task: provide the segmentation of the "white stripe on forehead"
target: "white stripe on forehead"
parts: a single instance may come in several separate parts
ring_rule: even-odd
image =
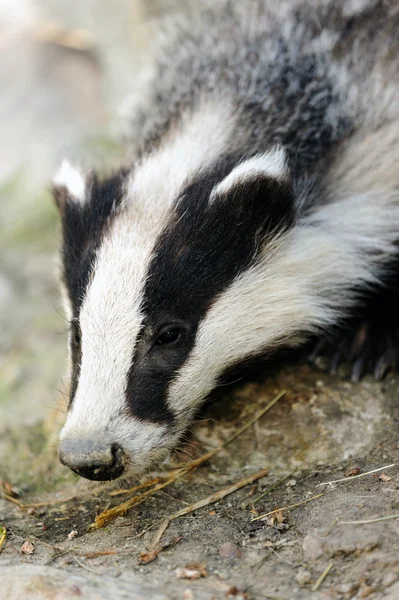
[[[185,184],[200,172],[213,164],[228,146],[228,140],[232,131],[234,120],[227,104],[221,112],[221,103],[216,106],[209,104],[200,106],[194,114],[185,115],[168,134],[160,149],[145,159],[134,171],[126,201],[135,207],[144,210],[166,210],[176,198]]]
[[[118,420],[125,411],[125,399],[126,383],[136,341],[142,322],[141,308],[146,277],[156,241],[171,215],[173,203],[187,180],[217,159],[230,132],[229,120],[209,106],[183,121],[169,136],[161,148],[135,168],[128,186],[122,209],[114,219],[99,248],[92,276],[83,301],[79,317],[82,333],[82,366],[76,395],[63,434],[74,436],[77,429],[83,434],[96,430],[109,429],[113,420]],[[152,431],[158,427],[160,435],[165,427],[151,425]],[[148,425],[142,424],[143,430]]]

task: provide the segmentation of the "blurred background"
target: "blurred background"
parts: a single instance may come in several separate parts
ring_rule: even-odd
[[[127,97],[137,90],[138,75],[145,66],[149,39],[148,25],[166,11],[173,11],[178,1],[154,0],[0,0],[0,112],[1,116],[0,161],[0,477],[33,492],[52,487],[59,464],[54,460],[55,444],[48,443],[49,436],[61,422],[67,388],[66,327],[58,298],[56,264],[59,229],[57,215],[49,191],[49,183],[64,156],[83,166],[109,169],[119,164],[127,154],[122,133],[128,133],[128,122],[123,110]]]

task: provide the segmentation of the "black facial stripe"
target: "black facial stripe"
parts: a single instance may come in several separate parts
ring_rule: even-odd
[[[87,199],[82,203],[68,197],[66,188],[55,189],[54,193],[62,216],[62,228],[63,238],[61,254],[62,258],[64,282],[67,288],[72,307],[73,327],[78,327],[79,314],[83,298],[88,285],[98,249],[115,210],[123,199],[123,188],[127,173],[124,169],[106,180],[101,182],[93,175],[89,176],[86,192]],[[78,385],[80,371],[81,349],[73,345],[71,349],[72,367],[70,398],[71,405]]]
[[[80,336],[80,329],[79,324],[74,320],[71,325],[71,335],[70,333],[71,341],[71,356],[72,368],[69,399],[69,404],[71,404],[75,396],[79,380],[80,374],[82,354],[81,349],[81,345],[80,340],[78,341],[74,340],[75,334],[77,331]]]
[[[149,270],[144,293],[143,310],[146,317],[133,358],[127,386],[127,398],[132,414],[140,419],[158,422],[173,422],[173,416],[166,400],[169,386],[179,370],[186,361],[194,345],[197,328],[212,303],[233,280],[256,260],[265,237],[270,232],[287,228],[292,225],[294,212],[290,186],[269,177],[262,177],[235,186],[232,191],[210,203],[209,199],[214,186],[226,176],[237,162],[233,157],[226,157],[212,171],[200,176],[184,190],[175,208],[174,217],[159,238]],[[178,320],[191,324],[185,344],[167,352],[164,360],[154,364],[146,348],[145,332],[161,323],[171,322]]]
[[[64,279],[68,289],[76,318],[86,289],[90,279],[90,274],[94,264],[95,258],[106,228],[109,224],[113,213],[123,198],[123,188],[126,172],[122,170],[101,183],[94,175],[89,177],[86,193],[89,197],[82,204],[71,199],[66,201],[62,214],[63,243],[62,252]]]

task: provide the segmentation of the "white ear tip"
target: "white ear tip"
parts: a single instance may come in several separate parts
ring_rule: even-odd
[[[211,195],[210,202],[218,195],[225,194],[239,184],[261,176],[265,176],[273,178],[279,181],[287,181],[289,176],[288,164],[286,152],[282,146],[278,145],[263,154],[259,154],[245,160],[236,166],[214,189]]]
[[[77,168],[72,165],[68,160],[64,159],[61,164],[53,179],[53,184],[56,186],[65,187],[68,191],[71,197],[79,201],[83,201],[85,197],[86,182],[83,173]]]

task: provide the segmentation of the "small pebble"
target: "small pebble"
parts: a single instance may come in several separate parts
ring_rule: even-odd
[[[322,543],[320,539],[314,535],[309,534],[305,536],[302,544],[302,548],[304,555],[304,559],[311,562],[323,555],[323,550]]]
[[[286,482],[286,487],[293,487],[297,485],[297,480],[293,478]]]
[[[226,542],[220,547],[219,551],[219,555],[223,558],[231,559],[236,559],[241,557],[242,555],[242,550],[235,544],[231,542]]]
[[[69,540],[71,540],[78,536],[78,532],[77,530],[73,530],[67,535],[69,536],[67,536]]]
[[[301,567],[298,571],[295,577],[296,581],[300,584],[303,585],[309,583],[311,580],[311,573],[307,570]]]

